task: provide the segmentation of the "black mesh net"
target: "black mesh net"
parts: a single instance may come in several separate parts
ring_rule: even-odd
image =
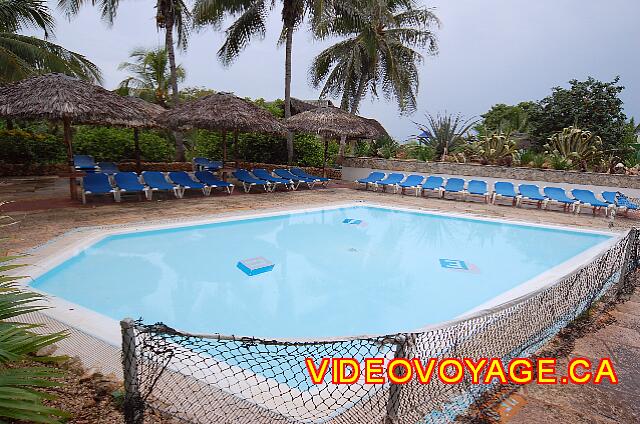
[[[123,320],[123,358],[126,390],[125,415],[128,423],[142,423],[146,408],[165,414],[179,421],[198,423],[412,423],[432,423],[451,422],[496,385],[472,385],[468,375],[458,384],[445,384],[435,377],[426,385],[413,378],[406,384],[365,384],[362,374],[355,384],[332,384],[330,371],[321,384],[312,384],[304,360],[311,357],[317,365],[322,358],[383,358],[388,361],[394,358],[500,358],[506,363],[512,358],[529,356],[599,299],[609,302],[631,290],[632,282],[630,276],[638,267],[639,250],[635,228],[591,262],[567,276],[523,297],[471,317],[442,325],[423,332],[322,341],[278,341],[219,335],[193,335],[180,332],[161,324],[146,325],[139,321]]]

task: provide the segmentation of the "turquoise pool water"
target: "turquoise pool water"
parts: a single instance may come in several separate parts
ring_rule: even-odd
[[[366,334],[384,334],[417,329],[426,325],[452,319],[608,239],[606,235],[393,210],[376,207],[358,206],[178,228],[109,236],[35,280],[32,286],[117,320],[127,317],[142,318],[147,322],[162,322],[185,331],[273,337],[325,337]],[[238,261],[261,256],[274,264],[273,270],[249,277],[237,267]]]

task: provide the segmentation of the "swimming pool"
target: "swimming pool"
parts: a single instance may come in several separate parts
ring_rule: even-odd
[[[593,256],[614,238],[611,234],[554,228],[366,205],[349,206],[226,220],[221,222],[109,235],[84,249],[36,278],[30,285],[36,289],[116,320],[126,317],[141,317],[147,322],[160,321],[185,331],[245,335],[269,338],[321,338],[371,334],[384,334],[415,330],[510,300],[567,273],[588,256]],[[261,256],[275,265],[271,271],[250,276],[237,267],[237,262]]]

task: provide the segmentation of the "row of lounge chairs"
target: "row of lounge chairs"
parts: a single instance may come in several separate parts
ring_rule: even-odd
[[[210,171],[195,171],[192,175],[184,171],[175,171],[166,173],[158,171],[144,171],[139,175],[133,172],[117,172],[112,175],[100,172],[91,172],[82,177],[81,182],[82,202],[86,203],[87,195],[113,195],[115,201],[120,202],[122,195],[129,194],[145,195],[148,200],[152,200],[154,192],[172,193],[177,198],[182,198],[187,190],[201,191],[205,196],[209,196],[213,190],[219,188],[224,190],[228,194],[233,194],[234,184],[223,181]],[[267,192],[274,191],[279,185],[291,190],[296,190],[300,184],[305,184],[311,189],[317,183],[325,185],[330,181],[328,178],[316,177],[307,173],[298,167],[290,170],[278,169],[273,172],[278,176],[273,175],[264,169],[254,169],[251,173],[247,170],[239,169],[233,172],[234,177],[241,182],[246,193],[256,186],[261,187]]]
[[[187,190],[197,190],[208,196],[214,188],[220,188],[231,194],[234,189],[234,185],[218,179],[214,174],[208,171],[197,171],[193,177],[184,171],[176,171],[167,173],[156,171],[144,171],[139,175],[134,172],[118,172],[112,175],[100,172],[88,173],[81,178],[82,202],[86,203],[86,195],[97,195],[112,194],[115,201],[120,202],[122,194],[144,194],[148,200],[152,200],[154,192],[172,193],[177,198],[182,198]]]
[[[464,200],[468,197],[478,197],[483,198],[485,202],[494,204],[498,201],[507,200],[514,206],[519,207],[524,203],[535,204],[538,208],[547,209],[550,204],[562,206],[563,210],[580,213],[582,207],[591,207],[594,214],[603,209],[606,216],[611,211],[620,210],[627,211],[640,209],[638,204],[622,193],[610,191],[601,192],[602,199],[598,198],[592,191],[584,189],[572,189],[570,198],[564,189],[559,187],[540,187],[534,184],[521,184],[516,188],[512,182],[499,181],[495,183],[491,192],[486,181],[477,179],[466,181],[461,178],[445,178],[438,176],[430,176],[426,178],[420,175],[409,175],[406,179],[404,174],[394,173],[373,172],[367,177],[355,181],[357,186],[363,185],[365,189],[371,187],[376,191],[380,190],[385,191],[391,187],[395,193],[403,194],[408,190],[414,190],[415,196],[423,196],[433,192],[437,197],[458,196]]]
[[[231,173],[237,180],[243,184],[244,191],[248,193],[252,187],[259,187],[267,192],[276,190],[280,185],[291,190],[296,190],[301,184],[305,184],[311,190],[316,184],[327,185],[331,179],[308,174],[300,168],[282,169],[276,169],[271,173],[265,169],[254,169],[250,172],[241,168]]]

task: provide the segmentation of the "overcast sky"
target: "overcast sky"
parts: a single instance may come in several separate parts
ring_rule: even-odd
[[[403,140],[417,132],[413,121],[422,121],[424,112],[459,112],[468,117],[477,116],[496,103],[513,103],[541,98],[549,94],[551,87],[565,84],[572,78],[583,79],[590,75],[603,80],[610,80],[619,74],[626,89],[623,93],[626,115],[640,117],[640,0],[435,0],[423,3],[433,8],[443,23],[438,33],[440,54],[426,59],[421,68],[418,112],[411,116],[400,116],[393,101],[365,99],[361,107],[361,114],[378,119],[394,137]],[[186,86],[202,86],[221,91],[231,91],[241,96],[262,97],[269,100],[284,97],[284,49],[276,46],[281,25],[278,10],[272,13],[266,39],[253,42],[232,66],[225,68],[217,61],[216,53],[223,40],[223,33],[209,30],[193,34],[187,53],[179,53],[178,60],[187,70]],[[163,34],[156,32],[154,0],[121,0],[115,24],[111,28],[101,21],[97,9],[87,6],[71,22],[59,14],[55,41],[70,49],[85,55],[102,69],[106,88],[113,89],[126,75],[117,69],[119,63],[126,60],[130,50],[136,47],[152,48],[163,43]],[[307,71],[313,57],[328,45],[314,41],[303,26],[294,36],[292,95],[304,99],[316,99],[319,94],[308,85]]]

